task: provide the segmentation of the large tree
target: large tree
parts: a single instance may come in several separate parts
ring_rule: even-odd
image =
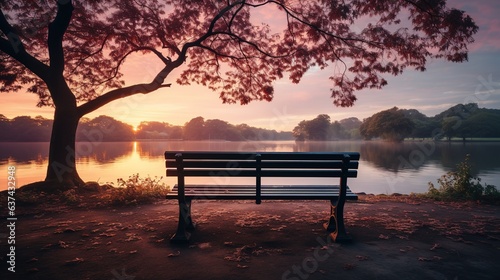
[[[366,88],[380,88],[386,84],[383,74],[399,74],[408,67],[424,71],[428,58],[441,58],[455,62],[467,60],[467,48],[478,28],[472,19],[463,11],[447,7],[445,0],[288,1],[240,0],[229,1],[201,0],[196,1],[174,0],[92,0],[82,1],[60,0],[0,0],[0,90],[5,92],[28,91],[39,96],[39,106],[54,106],[54,120],[46,182],[80,185],[84,182],[79,178],[75,165],[75,134],[79,119],[110,102],[136,94],[145,94],[170,85],[163,83],[176,67],[181,70],[176,83],[183,85],[198,83],[218,92],[223,102],[246,104],[253,100],[273,100],[273,82],[287,75],[292,82],[298,83],[306,71],[312,67],[325,68],[330,65],[333,103],[339,106],[352,106],[356,99],[354,91]],[[134,53],[155,55],[162,67],[149,83],[126,85],[122,79],[127,57]],[[269,24],[262,24],[263,19],[253,16],[259,13],[273,14]]]

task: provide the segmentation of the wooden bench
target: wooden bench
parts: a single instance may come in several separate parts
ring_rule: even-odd
[[[357,200],[357,195],[351,192],[347,185],[347,177],[357,177],[358,161],[360,157],[359,153],[351,152],[342,153],[330,152],[325,153],[305,152],[192,152],[181,151],[166,151],[165,155],[167,176],[177,176],[177,183],[166,197],[168,199],[178,199],[179,215],[177,232],[171,238],[172,243],[187,242],[190,237],[190,231],[195,228],[191,215],[191,200],[255,200],[258,205],[263,200],[329,200],[331,204],[331,213],[326,228],[335,242],[350,241],[350,237],[346,234],[343,217],[343,210],[346,199],[351,200]],[[298,185],[261,185],[261,178],[284,177],[324,178],[332,177],[341,178],[338,185],[331,184],[327,185],[316,184]],[[220,177],[255,177],[255,184],[250,185],[220,184]],[[206,184],[185,184],[186,177],[214,177]]]

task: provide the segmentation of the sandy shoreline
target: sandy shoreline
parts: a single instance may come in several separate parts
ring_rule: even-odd
[[[359,201],[346,203],[346,227],[353,239],[351,244],[329,243],[322,225],[328,214],[328,203],[319,201],[277,202],[263,202],[260,206],[250,202],[199,201],[193,203],[193,217],[198,225],[189,245],[173,245],[167,241],[176,228],[177,208],[174,202],[161,201],[152,205],[107,208],[63,207],[52,205],[24,208],[16,223],[16,273],[7,272],[6,262],[7,246],[2,242],[2,270],[1,279],[300,279],[495,279],[500,273],[500,215],[499,206],[479,205],[472,203],[442,203],[414,199],[361,196]]]

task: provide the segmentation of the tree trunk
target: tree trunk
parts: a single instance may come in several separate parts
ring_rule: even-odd
[[[70,106],[65,106],[61,108],[56,107],[51,137],[49,153],[49,162],[45,182],[55,184],[62,187],[67,187],[82,186],[84,183],[78,174],[75,161],[76,157],[75,147],[76,133],[77,128],[80,117],[77,113],[76,107]]]

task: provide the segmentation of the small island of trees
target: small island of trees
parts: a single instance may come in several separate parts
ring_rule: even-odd
[[[350,118],[332,122],[329,116],[324,114],[318,115],[314,120],[302,120],[293,130],[293,135],[298,142],[307,140],[316,141],[342,140],[349,139],[362,139],[366,140],[379,139],[398,142],[408,138],[415,139],[451,140],[453,138],[459,138],[464,141],[471,138],[500,138],[500,110],[496,109],[479,108],[476,103],[458,104],[432,117],[428,117],[415,109],[400,109],[396,107],[379,112],[361,121],[356,118]]]

